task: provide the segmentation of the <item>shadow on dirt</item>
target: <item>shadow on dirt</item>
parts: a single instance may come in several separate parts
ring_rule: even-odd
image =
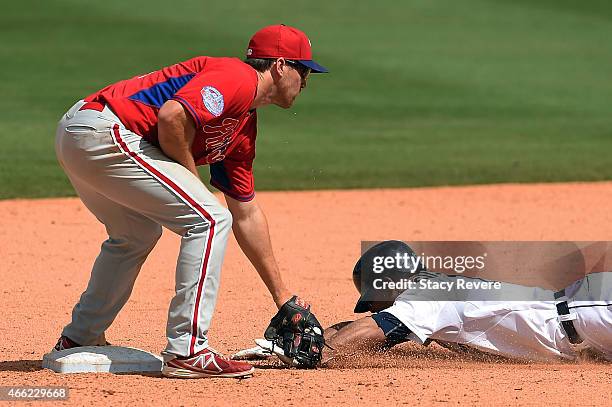
[[[0,361],[0,372],[31,372],[43,370],[42,365],[42,360],[15,360],[13,361]]]

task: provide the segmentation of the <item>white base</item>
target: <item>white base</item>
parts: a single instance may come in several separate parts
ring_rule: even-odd
[[[47,368],[59,373],[80,373],[95,372],[118,373],[161,372],[162,366],[162,358],[149,352],[134,348],[114,346],[86,346],[58,351],[54,351],[43,356],[42,368]]]

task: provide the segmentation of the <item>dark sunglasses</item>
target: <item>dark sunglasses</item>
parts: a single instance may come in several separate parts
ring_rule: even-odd
[[[311,69],[303,65],[296,61],[290,60],[285,60],[285,62],[296,70],[297,70],[302,80],[306,80],[306,79],[311,72]]]

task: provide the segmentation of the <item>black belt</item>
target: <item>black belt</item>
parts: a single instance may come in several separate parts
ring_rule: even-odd
[[[563,301],[556,304],[557,311],[559,315],[562,326],[568,338],[570,343],[574,344],[578,344],[584,342],[578,333],[575,328],[572,320],[564,320],[563,317],[570,314],[570,313],[567,301]],[[554,296],[555,299],[565,298],[565,290],[562,290],[555,293]]]

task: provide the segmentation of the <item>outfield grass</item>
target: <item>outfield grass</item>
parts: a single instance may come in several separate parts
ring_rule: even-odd
[[[282,22],[300,27],[311,36],[316,59],[331,69],[332,74],[314,76],[293,110],[286,111],[273,107],[260,110],[255,181],[258,189],[310,189],[612,179],[612,82],[609,75],[612,64],[612,3],[604,1],[534,0],[446,0],[298,2],[250,1],[235,2],[108,0],[101,2],[24,0],[3,5],[0,21],[0,89],[0,116],[2,147],[0,151],[0,198],[58,196],[74,194],[54,158],[53,142],[56,120],[74,101],[111,82],[198,55],[242,55],[250,35],[263,25]]]

